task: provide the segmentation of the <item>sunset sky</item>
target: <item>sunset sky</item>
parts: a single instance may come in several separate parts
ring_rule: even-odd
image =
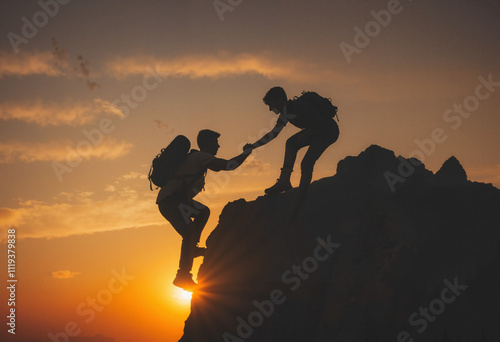
[[[189,299],[171,283],[177,270],[181,239],[159,213],[147,177],[152,158],[178,134],[185,134],[195,146],[197,131],[207,128],[221,132],[219,156],[228,159],[239,154],[243,145],[256,140],[270,129],[277,119],[262,102],[262,97],[272,86],[281,85],[291,97],[310,89],[333,99],[339,108],[341,136],[316,163],[313,180],[334,175],[337,163],[348,155],[357,155],[373,143],[392,150],[398,155],[418,157],[433,173],[453,154],[462,163],[470,180],[500,185],[500,44],[500,5],[497,0],[307,1],[222,0],[218,1],[100,1],[64,0],[18,1],[0,2],[0,187],[0,261],[6,271],[8,228],[16,228],[16,244],[16,336],[7,333],[8,293],[3,285],[0,299],[1,341],[50,341],[49,335],[60,336],[66,330],[92,342],[178,341],[189,312]],[[285,140],[299,130],[289,124],[275,141],[254,152],[241,168],[231,173],[208,173],[206,189],[198,199],[211,208],[211,217],[202,236],[202,244],[217,224],[219,214],[226,203],[241,198],[252,201],[276,180],[282,163]],[[291,182],[297,186],[300,173],[298,163]]]

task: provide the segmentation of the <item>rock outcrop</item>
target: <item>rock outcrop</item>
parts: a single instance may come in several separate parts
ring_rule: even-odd
[[[207,240],[207,253],[198,275],[199,288],[193,295],[190,315],[186,322],[182,342],[224,341],[299,341],[303,342],[354,341],[499,341],[499,282],[500,191],[488,184],[470,182],[457,159],[451,157],[435,175],[417,160],[396,157],[392,151],[372,145],[356,157],[348,157],[338,163],[336,175],[312,183],[295,222],[287,223],[297,193],[296,189],[277,195],[260,197],[250,203],[242,199],[229,203],[223,210],[218,225]]]

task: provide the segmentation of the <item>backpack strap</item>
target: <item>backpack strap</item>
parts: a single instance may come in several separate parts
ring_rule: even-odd
[[[207,172],[207,169],[204,169],[199,172],[194,174],[186,175],[177,179],[182,179],[182,183],[181,187],[176,190],[177,191],[182,190],[182,197],[186,196],[187,193],[190,188],[199,177],[203,175]],[[189,182],[185,182],[184,180],[189,177],[193,177],[193,179]],[[193,199],[191,198],[187,198],[185,199],[189,201]],[[199,191],[204,190],[204,186],[203,188]]]
[[[172,179],[178,179],[182,180],[182,184],[181,189],[183,189],[186,194],[187,191],[199,177],[206,175],[208,168],[204,168],[198,172],[175,177]],[[189,152],[188,156],[198,151],[194,149]],[[189,183],[185,182],[185,179],[190,178],[192,177],[192,179]],[[204,188],[199,191],[204,190]]]
[[[191,183],[195,181],[198,177],[206,173],[207,172],[207,168],[204,169],[196,173],[183,175],[179,176],[172,177],[172,179],[175,179],[184,180],[185,178],[194,177],[193,181]],[[188,154],[188,156],[196,152],[198,152],[197,151],[193,149]]]
[[[151,176],[153,169],[153,165],[151,165],[150,168],[148,175],[148,178],[150,182],[150,190],[153,191],[152,184]],[[158,187],[155,188],[158,189]]]
[[[335,115],[333,116],[334,120],[336,118],[338,122],[340,122],[338,114],[338,107],[334,105],[335,111]],[[332,100],[333,99],[328,98],[329,101],[333,103]]]

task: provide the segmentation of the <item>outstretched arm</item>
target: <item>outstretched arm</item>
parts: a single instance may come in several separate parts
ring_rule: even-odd
[[[241,165],[251,153],[251,149],[248,149],[239,155],[229,160],[218,158],[216,158],[210,162],[207,166],[207,168],[211,170],[216,172],[221,171],[230,171],[235,169]]]
[[[279,120],[278,121],[272,130],[266,134],[261,138],[260,139],[249,146],[247,147],[253,148],[257,148],[266,144],[276,138],[285,126],[287,124]]]

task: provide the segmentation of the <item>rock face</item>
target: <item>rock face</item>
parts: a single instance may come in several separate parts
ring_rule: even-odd
[[[198,275],[199,288],[193,295],[190,317],[186,321],[182,342],[223,341],[318,341],[451,341],[499,341],[498,321],[500,317],[499,281],[500,191],[491,185],[470,182],[458,161],[451,157],[435,175],[415,159],[396,158],[392,151],[373,145],[356,157],[348,157],[338,163],[336,175],[312,183],[295,222],[286,223],[297,192],[296,188],[284,194],[260,197],[250,203],[242,199],[228,204],[221,214],[218,225],[207,240],[207,253]]]
[[[465,171],[457,159],[453,156],[448,159],[442,166],[436,175],[441,181],[445,182],[458,183],[462,183],[467,180],[467,176]]]

